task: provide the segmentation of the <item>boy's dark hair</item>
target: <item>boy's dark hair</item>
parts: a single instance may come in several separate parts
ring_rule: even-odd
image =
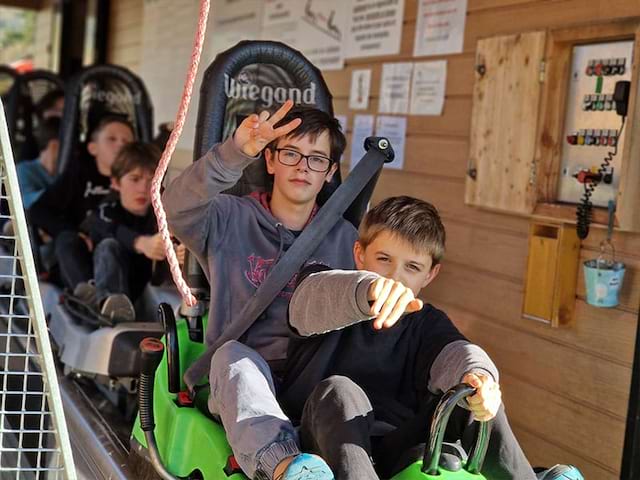
[[[158,147],[150,143],[137,142],[133,142],[122,147],[115,160],[111,168],[111,177],[120,180],[123,176],[137,168],[141,168],[144,171],[154,173],[160,160],[161,152]]]
[[[359,229],[359,242],[365,248],[374,241],[377,236],[383,231],[387,231],[399,236],[408,242],[419,252],[427,252],[432,258],[432,267],[438,264],[444,255],[446,235],[444,226],[436,209],[432,204],[409,196],[400,196],[387,198],[368,211],[363,219]]]
[[[45,151],[50,141],[54,140],[58,140],[59,136],[61,122],[59,117],[50,117],[40,121],[38,127],[34,133],[35,139],[39,152]]]
[[[135,134],[135,130],[133,126],[129,120],[124,115],[114,114],[109,114],[100,118],[100,120],[96,123],[95,127],[91,131],[89,137],[90,141],[94,141],[102,130],[107,126],[113,123],[119,123],[125,125]]]
[[[39,100],[35,106],[36,113],[41,118],[47,110],[51,109],[60,98],[64,98],[64,91],[60,89],[55,89],[48,92]]]
[[[300,138],[308,135],[313,141],[326,130],[328,132],[330,141],[330,157],[334,162],[338,163],[346,147],[346,138],[337,119],[323,111],[312,107],[298,105],[292,108],[282,120],[275,125],[276,128],[285,124],[297,118],[302,119],[302,123],[295,129],[287,135],[287,138]],[[272,141],[267,147],[273,151],[276,147],[279,139]]]

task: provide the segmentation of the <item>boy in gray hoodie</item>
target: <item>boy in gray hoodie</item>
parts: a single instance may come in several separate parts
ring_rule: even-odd
[[[338,480],[351,480],[387,478],[422,455],[423,448],[413,449],[427,440],[435,405],[442,393],[462,382],[477,387],[477,393],[467,400],[466,410],[458,407],[453,413],[448,431],[454,439],[461,439],[468,452],[475,436],[473,420],[483,421],[494,420],[488,452],[482,472],[489,480],[584,480],[576,467],[560,465],[535,474],[512,432],[501,404],[498,370],[484,350],[468,341],[443,312],[417,298],[417,294],[438,275],[445,246],[445,229],[435,208],[429,203],[410,197],[393,197],[383,201],[367,213],[360,226],[360,237],[353,247],[357,271],[329,270],[326,266],[312,265],[302,270],[289,309],[289,322],[294,334],[289,347],[288,364],[281,399],[291,417],[301,419],[301,446],[324,456]]]
[[[225,329],[240,320],[235,316],[250,299],[267,274],[317,212],[316,198],[325,183],[332,179],[347,142],[336,119],[319,110],[300,107],[291,111],[293,103],[288,100],[273,116],[266,112],[246,118],[227,141],[215,146],[200,159],[186,169],[165,190],[163,197],[170,229],[198,259],[210,283],[210,307],[205,338],[207,345],[212,345]],[[308,480],[333,478],[325,463],[318,457],[301,454],[296,431],[276,400],[276,393],[285,362],[288,344],[287,308],[295,283],[295,277],[239,341],[231,341],[197,360],[185,374],[185,381],[191,389],[208,374],[211,391],[209,406],[212,413],[220,418],[238,463],[250,478],[270,479],[275,478],[292,479],[302,472],[309,473]],[[354,267],[351,249],[358,233],[351,224],[341,218],[309,258],[311,262],[347,269]],[[243,197],[221,194],[239,180],[245,167],[261,158],[263,150],[268,173],[273,175],[273,190]]]

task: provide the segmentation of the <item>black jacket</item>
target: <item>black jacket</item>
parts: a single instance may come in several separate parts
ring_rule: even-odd
[[[100,202],[109,194],[110,178],[101,174],[97,168],[95,159],[88,157],[74,164],[74,170],[69,169],[50,186],[29,209],[29,217],[32,223],[54,237],[66,230],[77,230],[79,225],[85,218],[89,212],[97,208]]]
[[[79,227],[80,231],[88,234],[95,245],[106,238],[114,238],[130,251],[135,252],[134,242],[137,237],[143,235],[154,235],[157,231],[157,225],[154,213],[151,207],[145,216],[138,216],[131,213],[122,207],[119,196],[117,192],[111,192],[97,207],[94,211],[89,213]]]
[[[427,388],[432,365],[444,347],[453,342],[466,339],[453,324],[446,314],[431,305],[426,305],[418,312],[408,315],[391,328],[380,330],[374,330],[370,321],[353,324],[345,328],[314,336],[302,337],[292,328],[282,389],[279,397],[286,412],[295,420],[299,419],[306,399],[319,382],[332,375],[347,376],[363,389],[373,405],[376,418],[396,426],[415,416],[426,403],[432,403],[432,395]],[[303,270],[299,277],[298,286],[308,275],[329,268],[319,265],[314,265]],[[313,302],[331,301],[331,299],[314,297]]]

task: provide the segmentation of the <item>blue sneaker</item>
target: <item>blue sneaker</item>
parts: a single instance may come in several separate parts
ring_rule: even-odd
[[[296,456],[287,468],[279,480],[334,480],[334,476],[326,462],[320,457],[315,455],[302,453]]]
[[[562,465],[558,464],[551,468],[545,470],[536,474],[538,480],[584,480],[584,478],[580,471],[575,467],[571,465]]]

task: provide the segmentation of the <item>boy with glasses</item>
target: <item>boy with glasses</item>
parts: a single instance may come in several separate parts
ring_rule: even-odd
[[[164,199],[169,227],[197,258],[210,282],[210,306],[206,337],[207,346],[213,344],[223,331],[237,321],[236,315],[255,293],[268,273],[314,216],[318,208],[316,199],[325,182],[330,183],[347,142],[337,120],[320,110],[300,107],[292,111],[293,102],[288,101],[273,115],[266,112],[246,118],[228,140],[215,146],[202,158],[186,169],[165,191]],[[303,475],[309,480],[334,478],[324,461],[318,457],[300,453],[297,433],[275,398],[282,374],[288,345],[287,309],[296,280],[295,276],[240,340],[227,342],[210,356],[203,355],[185,373],[185,382],[191,388],[208,374],[211,392],[209,402],[210,411],[220,418],[237,461],[249,478],[290,480]],[[309,261],[347,270],[354,267],[351,249],[357,235],[356,228],[341,218],[310,257]],[[263,151],[268,173],[273,175],[273,186],[270,192],[256,192],[244,198],[222,194],[240,179],[243,169],[258,159]]]

